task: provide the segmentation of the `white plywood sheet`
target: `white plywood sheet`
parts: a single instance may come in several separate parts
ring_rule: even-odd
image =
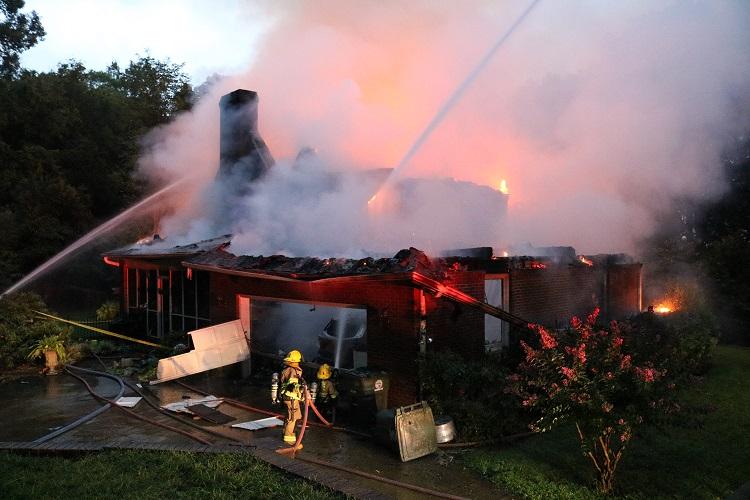
[[[175,379],[246,360],[250,357],[250,350],[240,320],[233,321],[194,331],[188,333],[192,338],[195,349],[186,353],[159,360],[157,368],[157,379],[149,383],[154,384]]]
[[[232,428],[233,427],[250,430],[257,430],[265,428],[270,428],[279,426],[283,425],[283,421],[277,417],[269,417],[267,418],[245,422],[240,423],[232,424]]]

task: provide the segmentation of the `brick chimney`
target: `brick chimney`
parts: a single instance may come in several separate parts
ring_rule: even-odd
[[[220,165],[216,180],[227,180],[240,191],[246,190],[248,184],[264,175],[269,168],[275,163],[268,148],[258,132],[258,96],[256,92],[242,89],[238,89],[222,97],[219,102],[220,112]]]

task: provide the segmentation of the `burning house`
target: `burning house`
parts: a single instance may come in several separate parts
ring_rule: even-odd
[[[410,404],[419,397],[415,359],[428,350],[450,350],[469,357],[480,356],[486,349],[501,349],[512,345],[512,326],[535,322],[554,327],[565,325],[572,315],[586,315],[599,306],[605,318],[621,318],[641,311],[641,265],[622,255],[577,256],[572,248],[522,249],[528,256],[498,257],[488,247],[448,251],[434,258],[415,248],[403,249],[387,257],[362,259],[236,255],[231,252],[232,234],[185,245],[171,245],[160,239],[105,253],[105,261],[120,268],[122,280],[121,310],[148,336],[161,339],[170,332],[185,332],[238,320],[255,353],[273,354],[299,348],[308,360],[333,364],[341,368],[367,368],[387,371],[391,379],[389,400],[393,405]],[[257,95],[247,91],[235,91],[222,99],[221,163],[217,182],[234,182],[235,193],[252,189],[251,182],[273,166],[273,160],[257,130]],[[484,203],[497,203],[497,213],[504,213],[506,194],[490,195],[477,190]],[[402,189],[420,189],[416,180]],[[236,183],[237,178],[248,179],[246,184]]]

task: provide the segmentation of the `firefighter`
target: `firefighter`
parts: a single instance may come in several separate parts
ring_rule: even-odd
[[[320,367],[317,373],[318,385],[317,400],[321,409],[331,416],[331,421],[335,420],[335,404],[338,393],[333,382],[330,380],[332,372],[330,366],[324,363]]]
[[[297,350],[291,350],[283,361],[286,367],[281,373],[279,389],[281,393],[281,397],[287,409],[287,413],[284,424],[284,432],[283,439],[285,443],[293,446],[296,442],[295,428],[297,420],[301,418],[301,414],[300,405],[303,400],[304,394],[304,380],[302,376],[302,370],[299,365],[303,361],[302,354]]]

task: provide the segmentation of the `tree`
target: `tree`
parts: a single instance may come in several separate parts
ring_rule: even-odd
[[[168,121],[178,112],[190,109],[192,90],[187,76],[182,71],[183,64],[172,64],[169,60],[159,61],[146,54],[131,62],[125,70],[121,71],[117,63],[113,63],[107,70],[117,88],[121,90],[133,103],[138,112],[141,123],[147,128],[151,128]]]
[[[543,432],[569,420],[574,423],[582,452],[595,470],[598,490],[608,494],[612,489],[616,470],[637,427],[646,422],[657,420],[676,411],[675,388],[680,373],[662,366],[663,349],[655,349],[651,352],[636,350],[633,340],[637,332],[627,325],[622,326],[613,322],[608,329],[597,326],[598,308],[584,322],[573,317],[570,329],[556,333],[539,325],[532,325],[537,337],[538,349],[522,341],[525,357],[519,368],[518,374],[511,376],[515,392],[521,399],[521,405],[537,412],[540,416],[532,426],[532,430]]]
[[[132,62],[126,71],[91,71],[75,61],[62,64],[54,72],[42,73],[22,70],[13,79],[0,79],[0,220],[4,232],[0,242],[0,288],[5,288],[104,219],[125,208],[141,195],[145,186],[135,175],[142,136],[152,127],[166,122],[189,104],[189,85],[179,66],[148,58]]]
[[[0,77],[6,78],[16,76],[20,70],[19,54],[37,44],[46,34],[37,14],[34,10],[29,14],[19,13],[25,4],[25,0],[0,0],[0,12],[2,16],[0,23]]]
[[[714,307],[720,312],[719,319],[721,323],[724,340],[750,344],[750,338],[746,326],[750,320],[750,268],[747,264],[747,258],[750,253],[750,137],[745,135],[738,138],[731,151],[724,157],[724,165],[727,179],[729,183],[729,192],[720,200],[707,206],[700,227],[702,242],[697,251],[697,258],[705,272],[711,286],[710,290],[714,293]]]

